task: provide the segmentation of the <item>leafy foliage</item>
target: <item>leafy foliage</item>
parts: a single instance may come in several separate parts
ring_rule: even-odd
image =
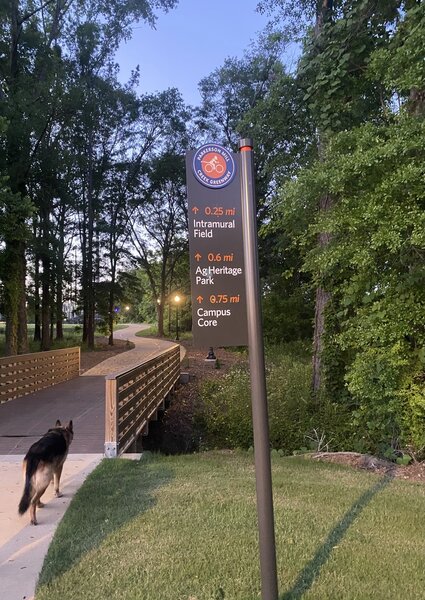
[[[294,343],[280,346],[270,346],[267,353],[267,383],[271,447],[286,454],[291,454],[309,445],[308,437],[314,429],[324,431],[328,439],[332,439],[333,448],[343,447],[346,428],[346,414],[343,407],[324,402],[319,411],[312,398],[310,386],[311,374],[311,364],[304,344]],[[241,368],[235,368],[221,379],[206,381],[202,388],[200,412],[197,417],[204,430],[203,443],[205,447],[236,447],[249,448],[253,443],[251,408],[248,371]]]
[[[384,444],[421,449],[425,424],[420,383],[424,370],[422,356],[425,343],[425,272],[423,267],[425,255],[425,237],[424,120],[407,111],[391,116],[386,124],[369,123],[330,138],[325,160],[300,174],[299,180],[286,189],[285,218],[291,223],[298,219],[300,208],[311,217],[316,198],[325,192],[332,194],[337,200],[331,210],[314,217],[306,231],[299,233],[298,242],[306,251],[305,269],[312,273],[313,279],[335,293],[328,315],[326,362],[328,392],[338,393],[340,400],[352,405],[352,430],[362,438],[366,448],[377,451]],[[328,233],[330,241],[326,247],[316,247],[314,241],[321,230]]]

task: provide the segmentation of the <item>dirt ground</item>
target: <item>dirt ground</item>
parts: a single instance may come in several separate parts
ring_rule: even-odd
[[[352,452],[325,452],[321,453],[313,453],[309,455],[312,459],[346,465],[358,469],[366,470],[381,475],[386,474],[396,478],[401,479],[419,482],[425,485],[425,462],[414,462],[407,466],[398,465],[392,462],[369,455]]]
[[[218,379],[222,377],[234,366],[238,364],[246,364],[247,360],[245,355],[227,351],[221,348],[214,350],[217,361],[206,360],[208,353],[208,349],[194,349],[188,341],[181,342],[187,352],[182,364],[182,372],[187,373],[189,377],[188,383],[179,387],[176,392],[174,400],[168,408],[163,419],[159,422],[151,424],[150,435],[145,440],[143,446],[146,450],[160,450],[166,453],[185,452],[193,451],[197,445],[196,433],[193,429],[193,419],[199,397],[199,383],[208,379]],[[351,452],[310,453],[307,458],[341,464],[375,473],[379,475],[388,474],[397,478],[419,482],[425,484],[425,462],[416,462],[404,467],[373,456]],[[113,347],[108,346],[106,337],[98,339],[96,352],[81,352],[81,368],[83,372],[98,364],[104,360],[134,347],[134,345],[124,340],[115,340]]]
[[[80,358],[80,371],[83,373],[88,370],[107,359],[111,357],[131,349],[134,348],[134,344],[126,340],[114,339],[114,346],[108,346],[108,337],[100,337],[96,339],[96,351],[82,351]]]

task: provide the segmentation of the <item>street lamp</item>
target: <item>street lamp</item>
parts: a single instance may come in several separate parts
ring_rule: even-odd
[[[124,308],[125,314],[125,321],[128,322],[129,318],[130,309],[131,309],[130,305],[126,305]]]
[[[181,298],[177,293],[174,297],[174,301],[176,305],[176,340],[179,340],[179,330],[178,325],[179,327],[178,319],[179,313],[178,315],[179,308],[179,304],[181,300]]]

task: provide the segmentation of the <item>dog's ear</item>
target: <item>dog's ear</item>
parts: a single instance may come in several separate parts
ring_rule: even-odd
[[[66,428],[70,433],[73,433],[73,424],[72,420],[70,420]]]
[[[56,421],[55,427],[61,427],[61,423],[59,419]]]

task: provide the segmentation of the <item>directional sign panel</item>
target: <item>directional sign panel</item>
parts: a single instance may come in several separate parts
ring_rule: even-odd
[[[207,144],[196,151],[188,152],[186,158],[189,222],[189,241],[194,345],[199,347],[247,345],[247,325],[242,226],[239,156],[229,152],[219,145]]]

